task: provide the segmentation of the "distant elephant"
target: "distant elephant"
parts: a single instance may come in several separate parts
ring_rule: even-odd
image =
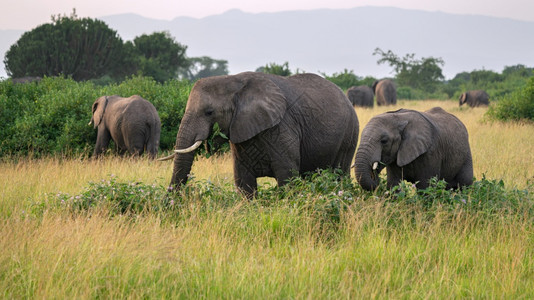
[[[229,138],[234,161],[234,178],[236,187],[248,197],[254,196],[257,188],[256,178],[266,176],[276,178],[278,185],[282,186],[296,172],[300,174],[322,168],[339,168],[350,177],[350,166],[355,151],[359,133],[359,123],[355,112],[342,90],[328,80],[313,74],[301,74],[285,77],[262,73],[246,72],[235,75],[210,77],[198,80],[191,91],[186,108],[177,136],[175,154],[161,159],[165,160],[174,158],[174,168],[169,190],[176,190],[187,181],[194,157],[194,150],[209,137],[215,122],[223,134]]]
[[[453,115],[448,113],[438,106],[425,112],[402,109],[381,114],[372,118],[362,131],[360,143],[357,151],[354,165],[356,178],[363,189],[371,191],[377,188],[379,181],[379,174],[384,167],[387,169],[387,187],[391,188],[403,180],[415,183],[419,189],[428,187],[429,179],[435,176],[447,182],[447,188],[453,188],[471,185],[473,180],[473,171],[472,160],[467,131],[463,123]]]
[[[375,81],[372,86],[373,91],[376,96],[376,102],[378,106],[393,105],[397,104],[397,95],[395,83],[392,80],[386,79],[385,80]]]
[[[372,89],[367,86],[363,85],[361,86],[356,86],[350,87],[347,91],[347,97],[351,102],[353,106],[364,107],[374,107],[374,93]]]
[[[486,106],[490,105],[489,104],[489,95],[483,90],[472,90],[474,91],[469,91],[462,94],[459,99],[459,106],[461,106],[466,103],[471,107]]]
[[[94,128],[98,128],[96,145],[93,156],[97,157],[106,150],[112,138],[120,155],[124,154],[127,150],[131,155],[141,155],[146,150],[150,158],[155,158],[158,150],[160,137],[161,125],[160,119],[155,108],[151,103],[137,95],[125,98],[114,95],[112,96],[102,96],[95,101],[92,106],[92,117],[89,125],[94,124]]]

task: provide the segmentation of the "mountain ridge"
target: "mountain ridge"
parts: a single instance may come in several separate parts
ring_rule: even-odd
[[[331,9],[297,10],[279,12],[249,13],[234,9],[224,13],[201,18],[177,17],[171,20],[150,19],[132,13],[100,17],[126,41],[144,33],[149,34],[155,31],[167,31],[180,43],[188,46],[187,53],[188,57],[205,56],[228,60],[230,73],[254,70],[269,63],[281,64],[287,61],[291,70],[330,74],[342,72],[347,69],[360,76],[391,77],[391,67],[377,64],[379,57],[371,55],[377,46],[385,51],[390,50],[400,57],[415,52],[416,58],[429,57],[440,57],[446,62],[442,68],[445,76],[450,79],[459,72],[485,69],[501,72],[504,67],[519,64],[534,66],[534,22],[477,15],[466,15],[395,8],[366,6],[347,9]],[[0,31],[0,52],[2,48],[2,31]]]

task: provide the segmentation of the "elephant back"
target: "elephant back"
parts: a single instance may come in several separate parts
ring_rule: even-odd
[[[397,98],[396,87],[393,81],[387,79],[379,81],[374,83],[375,89],[376,101],[378,106],[387,105],[395,105],[397,102]]]

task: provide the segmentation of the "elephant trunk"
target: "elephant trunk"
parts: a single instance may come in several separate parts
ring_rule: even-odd
[[[372,154],[377,152],[369,148],[364,147],[360,147],[357,152],[355,161],[354,165],[355,169],[355,176],[358,182],[364,190],[373,191],[378,187],[379,183],[379,174],[384,166],[380,162],[378,158],[374,158]]]
[[[174,190],[179,189],[182,185],[186,183],[190,173],[195,154],[195,151],[183,152],[180,153],[175,150],[174,157],[174,163],[171,181],[170,183],[169,190]],[[185,134],[182,134],[183,130],[180,130],[177,139],[175,149],[183,149],[190,148],[193,143],[189,141],[191,139],[185,138]]]
[[[181,186],[186,183],[189,177],[195,154],[195,151],[203,140],[207,139],[207,134],[203,132],[205,126],[200,126],[192,123],[193,118],[186,113],[186,114],[182,120],[177,137],[175,148],[173,172],[169,188],[170,191],[180,189]],[[209,129],[207,129],[208,133],[209,135]]]
[[[169,188],[169,190],[176,190],[180,188],[184,184],[187,182],[191,169],[194,158],[195,152],[191,152],[179,154],[175,154],[174,160],[174,164],[172,176]]]

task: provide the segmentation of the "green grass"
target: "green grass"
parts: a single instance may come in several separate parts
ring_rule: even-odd
[[[509,124],[482,122],[485,109],[458,109],[456,102],[440,101],[410,102],[401,101],[399,106],[422,110],[439,105],[458,116],[468,127],[475,165],[476,184],[464,191],[446,191],[438,181],[426,190],[417,191],[408,183],[401,184],[393,194],[383,186],[374,193],[364,192],[350,179],[337,180],[337,175],[329,171],[313,174],[307,179],[296,178],[283,189],[275,188],[273,179],[262,178],[257,200],[249,201],[234,191],[230,154],[197,159],[193,165],[194,180],[183,190],[172,197],[165,192],[172,170],[172,164],[139,159],[126,159],[110,156],[101,160],[49,158],[0,163],[0,298],[276,298],[336,298],[532,298],[534,294],[534,193],[532,150],[534,126],[520,123]],[[372,116],[391,108],[375,108],[370,110],[357,110],[362,128]]]

